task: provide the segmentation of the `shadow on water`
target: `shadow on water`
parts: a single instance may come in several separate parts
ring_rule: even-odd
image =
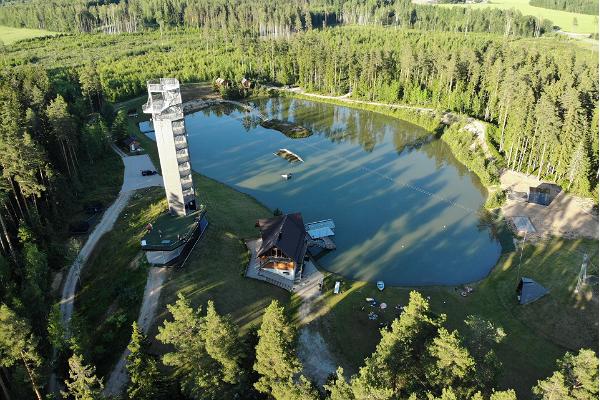
[[[194,169],[251,195],[273,209],[278,208],[286,212],[301,211],[306,222],[328,218],[335,219],[337,250],[324,255],[319,261],[323,267],[353,279],[372,281],[382,279],[389,285],[423,285],[440,284],[453,285],[477,280],[486,276],[499,257],[500,246],[494,235],[494,225],[483,223],[479,210],[485,199],[485,192],[475,175],[471,173],[452,156],[447,146],[432,134],[417,126],[380,114],[317,102],[285,98],[275,98],[252,102],[254,106],[267,117],[301,124],[313,132],[313,136],[302,139],[290,139],[278,132],[258,126],[244,110],[230,106],[221,106],[205,109],[186,117],[190,149]],[[303,157],[304,163],[290,164],[272,154],[280,148],[287,148]],[[293,173],[293,179],[283,181],[281,174]]]

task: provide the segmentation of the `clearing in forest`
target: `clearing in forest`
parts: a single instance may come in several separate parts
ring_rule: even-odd
[[[0,41],[6,45],[12,44],[18,41],[28,39],[39,37],[52,36],[57,34],[50,31],[38,29],[18,28],[3,26],[0,25]]]
[[[535,17],[539,17],[550,20],[563,31],[578,33],[594,33],[598,32],[597,25],[598,21],[596,16],[536,7],[529,5],[529,0],[495,0],[485,3],[478,3],[465,5],[474,8],[488,8],[511,9],[515,9],[526,15],[530,15]],[[461,4],[453,5],[442,5],[445,6],[466,6]]]

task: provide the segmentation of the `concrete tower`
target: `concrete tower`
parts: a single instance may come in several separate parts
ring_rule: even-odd
[[[153,123],[164,184],[170,212],[174,215],[185,216],[190,211],[196,210],[196,199],[193,184],[191,166],[190,162],[179,81],[173,78],[162,78],[158,80],[148,81],[148,101],[143,107],[144,113],[152,114]]]

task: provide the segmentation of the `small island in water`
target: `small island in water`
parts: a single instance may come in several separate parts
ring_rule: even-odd
[[[284,121],[277,119],[269,119],[261,122],[260,125],[265,128],[278,130],[290,138],[306,138],[311,136],[312,132],[308,129],[302,126],[292,122]]]

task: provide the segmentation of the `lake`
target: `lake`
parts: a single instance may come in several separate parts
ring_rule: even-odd
[[[261,127],[247,112],[238,107],[226,105],[211,107],[186,116],[189,147],[194,170],[249,194],[273,210],[278,208],[284,212],[301,212],[306,223],[331,218],[336,222],[335,241],[338,248],[318,260],[322,267],[351,279],[370,281],[382,280],[391,286],[454,285],[476,281],[486,276],[497,261],[501,250],[499,243],[481,221],[480,210],[485,200],[485,191],[478,179],[453,157],[447,145],[422,128],[381,114],[328,104],[288,98],[275,98],[252,102],[265,116],[295,122],[312,130],[313,136],[301,139],[292,139],[277,131]],[[287,148],[304,159],[304,163],[292,164],[272,154],[282,148]],[[292,173],[292,180],[283,180],[281,174]],[[148,123],[141,123],[142,131],[148,131]],[[203,193],[197,193],[201,202]]]

